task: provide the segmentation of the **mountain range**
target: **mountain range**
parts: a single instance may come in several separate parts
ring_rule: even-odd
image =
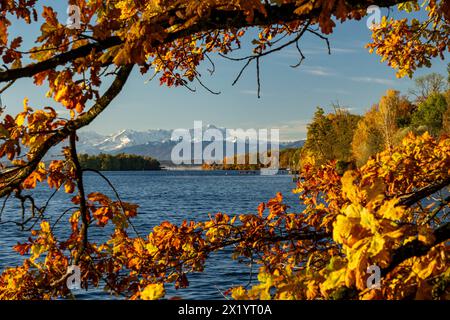
[[[126,130],[122,130],[116,133],[108,135],[103,135],[93,131],[82,131],[78,133],[79,139],[77,146],[78,153],[84,153],[94,155],[102,153],[111,154],[125,153],[146,156],[150,156],[161,161],[169,161],[171,157],[172,148],[180,141],[177,139],[172,139],[172,134],[173,130],[159,129],[150,129],[145,131]],[[218,130],[222,135],[224,140],[232,141],[236,144],[239,140],[234,137],[227,137],[225,128],[217,127],[213,125],[203,126],[203,130],[210,129]],[[280,150],[288,148],[297,148],[303,146],[304,140],[279,142]],[[194,138],[191,145],[202,144],[202,149],[212,142],[206,139],[202,142]],[[246,152],[255,152],[249,144],[247,142],[246,147]],[[190,137],[194,137],[194,129],[189,129]]]

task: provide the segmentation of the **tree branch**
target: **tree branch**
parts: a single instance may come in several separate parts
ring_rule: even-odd
[[[433,234],[434,234],[435,240],[431,245],[427,245],[417,239],[416,239],[401,247],[397,249],[394,253],[392,257],[392,261],[389,266],[381,270],[382,277],[386,275],[393,270],[400,264],[404,261],[412,257],[419,257],[424,255],[434,246],[450,239],[450,222],[447,223],[436,229]]]
[[[83,252],[87,247],[88,243],[88,229],[90,217],[89,216],[89,211],[86,202],[83,180],[83,173],[78,157],[76,149],[76,131],[70,133],[70,153],[71,159],[75,168],[76,181],[80,200],[81,230],[80,228],[81,241],[79,250],[76,255],[74,262],[75,265],[77,265],[81,256]]]
[[[108,89],[100,99],[85,113],[79,116],[77,119],[69,121],[64,127],[58,130],[53,134],[44,142],[31,154],[31,158],[27,165],[4,172],[0,174],[0,198],[10,193],[15,189],[19,187],[22,182],[34,171],[39,163],[51,147],[56,145],[68,137],[73,132],[91,123],[111,102],[121,91],[129,76],[134,65],[126,65],[121,67],[116,78]]]
[[[207,32],[213,30],[220,30],[234,28],[243,28],[257,26],[273,25],[279,23],[287,23],[297,21],[316,20],[322,12],[321,8],[312,9],[309,13],[299,15],[294,13],[296,6],[292,4],[273,5],[267,4],[265,6],[267,16],[260,12],[255,12],[255,17],[251,22],[247,21],[246,12],[235,10],[233,11],[214,8],[207,19],[184,29],[168,34],[166,38],[162,41],[156,40],[151,44],[155,47],[164,44],[170,43],[178,39],[201,32]],[[121,45],[125,42],[119,36],[111,36],[111,37],[70,50],[43,61],[31,64],[21,68],[11,69],[0,73],[0,82],[10,81],[26,77],[31,77],[37,73],[52,69],[65,64],[78,58],[85,57],[94,50],[100,52],[117,45]],[[402,0],[393,0],[371,1],[353,0],[355,1],[349,1],[354,9],[363,9],[371,4],[375,4],[381,7],[389,7],[406,1]],[[156,21],[158,26],[164,25],[173,18],[176,21],[181,20],[173,13],[163,13],[167,18],[163,21]]]
[[[400,202],[396,205],[400,206],[404,206],[409,207],[429,196],[430,196],[435,193],[449,185],[450,185],[450,177],[447,178],[439,182],[432,184],[429,185],[418,190],[411,194],[405,195],[400,197]]]
[[[85,45],[60,54],[41,62],[30,64],[22,68],[10,69],[0,73],[0,82],[10,81],[26,77],[30,77],[38,73],[55,68],[58,66],[63,65],[78,58],[87,56],[89,54],[94,50],[98,51],[102,51],[107,48],[123,43],[119,37],[110,37],[105,40]]]

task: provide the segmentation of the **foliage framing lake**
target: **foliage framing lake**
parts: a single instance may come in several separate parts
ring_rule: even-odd
[[[140,204],[139,215],[132,221],[141,236],[146,236],[154,226],[165,220],[178,223],[186,219],[197,221],[208,219],[208,215],[220,212],[231,214],[255,213],[259,203],[267,201],[279,191],[283,194],[292,211],[297,211],[301,209],[297,196],[291,192],[295,186],[290,175],[283,174],[272,176],[262,176],[257,172],[194,171],[154,171],[128,172],[103,172],[114,185],[124,201]],[[247,285],[250,277],[250,267],[231,260],[229,251],[225,250],[213,255],[207,263],[205,272],[188,276],[191,284],[187,289],[174,290],[172,285],[167,285],[167,298],[177,296],[187,299],[223,299],[221,292],[235,285]],[[12,250],[12,246],[27,239],[29,232],[22,232],[15,224],[0,225],[0,269],[21,264],[24,257]],[[49,204],[47,216],[53,223],[62,212],[71,206],[68,195],[60,190]],[[105,181],[93,173],[86,173],[85,180],[87,192],[102,192],[114,198],[114,195]],[[10,199],[5,208],[1,221],[18,219],[20,215],[19,202]],[[92,289],[87,292],[81,291],[75,295],[80,299],[110,299],[110,295],[99,290]],[[44,187],[38,187],[34,194],[38,205],[42,205],[52,192]],[[65,236],[70,230],[68,215],[55,227],[56,236]],[[90,231],[90,238],[99,241],[111,233],[111,229],[104,229],[93,227]],[[254,267],[254,274],[258,270]]]

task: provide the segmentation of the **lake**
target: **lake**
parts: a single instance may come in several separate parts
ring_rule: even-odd
[[[140,204],[139,215],[132,222],[142,236],[146,236],[154,226],[165,220],[178,223],[186,219],[197,221],[208,219],[208,214],[223,212],[229,214],[255,213],[259,203],[268,201],[279,191],[283,193],[286,202],[294,210],[302,210],[297,195],[292,194],[292,190],[295,186],[291,176],[284,174],[272,176],[262,176],[258,174],[243,174],[239,172],[209,171],[149,171],[145,172],[104,172],[118,191],[123,201]],[[189,276],[190,286],[185,289],[175,290],[171,284],[167,286],[167,297],[177,296],[187,299],[223,299],[222,292],[232,286],[248,284],[250,267],[231,260],[229,251],[225,250],[213,255],[208,261],[204,272]],[[0,225],[0,271],[6,267],[19,265],[24,258],[12,250],[12,246],[27,239],[29,232],[22,232],[15,224]],[[60,190],[48,205],[47,218],[53,221],[66,209],[72,206],[67,195]],[[98,191],[113,197],[113,194],[105,181],[94,173],[85,173],[85,183],[87,193]],[[17,219],[20,211],[18,200],[12,199],[7,202],[1,221]],[[107,299],[115,298],[100,290],[91,289],[87,292],[83,291],[76,294],[78,299]],[[38,205],[42,206],[52,192],[44,187],[38,187],[33,193]],[[98,228],[90,228],[90,239],[96,241],[104,238],[111,230]],[[70,228],[66,216],[55,229],[56,237],[67,235]]]

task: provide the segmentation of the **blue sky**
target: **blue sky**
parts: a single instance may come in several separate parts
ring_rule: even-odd
[[[143,130],[161,128],[165,129],[184,128],[192,128],[195,120],[230,128],[280,128],[280,137],[284,140],[294,140],[306,137],[306,126],[318,105],[332,111],[331,104],[337,102],[355,113],[362,114],[378,101],[387,89],[392,88],[405,92],[414,85],[412,79],[397,79],[394,70],[381,63],[379,56],[369,54],[364,45],[370,41],[370,31],[366,26],[366,20],[356,22],[348,22],[338,25],[333,34],[329,37],[333,53],[329,56],[324,41],[312,35],[306,35],[301,41],[301,47],[306,57],[303,65],[295,70],[289,66],[298,63],[298,55],[295,48],[288,48],[279,53],[271,55],[261,60],[261,81],[262,97],[258,99],[256,93],[257,86],[255,65],[250,66],[236,85],[231,85],[243,63],[229,61],[215,56],[216,72],[210,77],[207,71],[203,72],[202,81],[212,89],[222,93],[216,97],[196,84],[197,92],[193,93],[182,87],[176,88],[160,87],[158,79],[148,82],[150,74],[142,76],[136,69],[121,94],[100,117],[93,122],[89,128],[105,135],[123,129]],[[37,88],[33,86],[31,79],[21,79],[1,97],[9,113],[15,113],[22,109],[23,97],[29,97],[31,106],[40,107],[50,105],[61,111],[63,109],[45,96],[46,87]],[[10,30],[15,34],[26,34],[25,45],[30,45],[37,32],[32,27],[16,22]],[[421,69],[414,76],[435,72],[446,73],[446,62],[436,58],[431,69]],[[64,1],[58,1],[59,20],[64,22],[66,18]],[[249,53],[248,46],[233,56],[243,56]],[[210,66],[206,61],[202,69]],[[48,1],[47,6],[57,1]]]

